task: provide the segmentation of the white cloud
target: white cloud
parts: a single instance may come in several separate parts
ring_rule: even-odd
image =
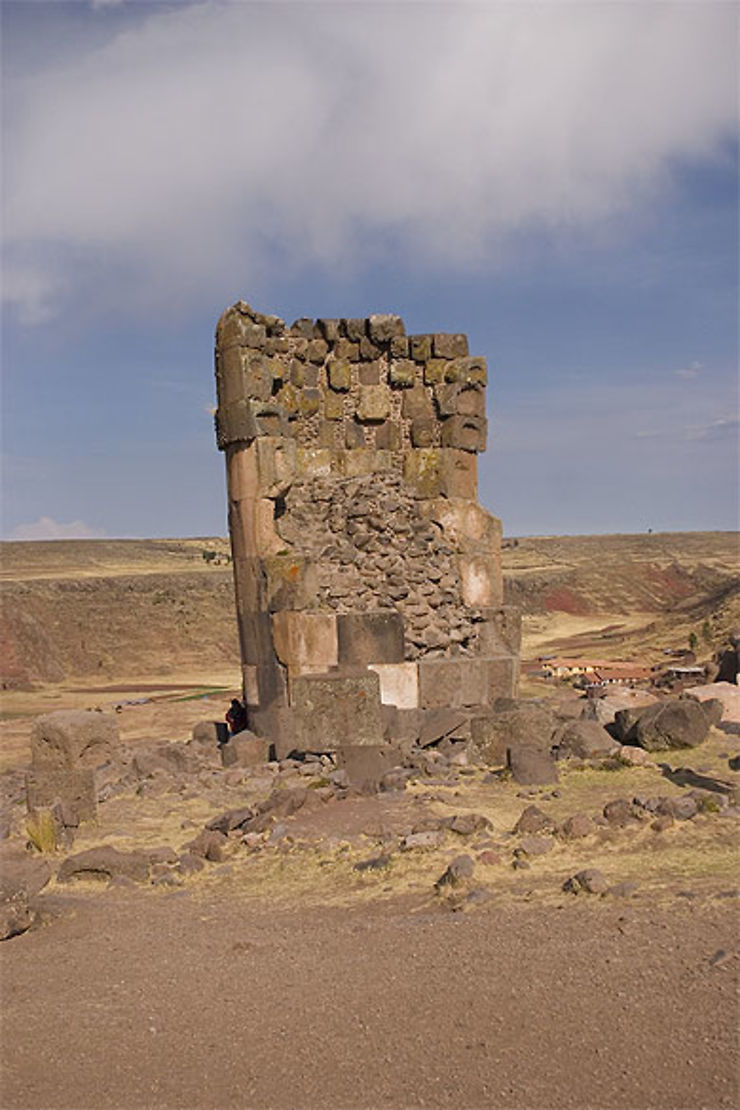
[[[705,368],[701,362],[694,361],[687,367],[676,370],[675,375],[685,380],[691,380],[696,378]]]
[[[60,523],[49,517],[42,516],[36,522],[27,524],[20,524],[14,528],[8,539],[25,541],[40,540],[59,540],[104,538],[105,534],[103,530],[94,528],[79,520],[66,523]]]
[[[27,293],[14,284],[9,291],[33,319],[52,303],[37,292],[64,280],[71,290],[89,287],[103,265],[108,287],[127,278],[143,299],[183,307],[225,277],[245,291],[271,266],[356,265],[389,241],[442,263],[471,265],[500,247],[508,234],[530,228],[587,228],[636,207],[667,181],[674,159],[712,156],[734,125],[735,37],[731,4],[382,5],[362,4],[238,4],[209,1],[170,8],[141,3],[136,21],[113,33],[108,45],[58,57],[55,68],[23,76],[10,89],[5,225],[11,257],[24,269]]]

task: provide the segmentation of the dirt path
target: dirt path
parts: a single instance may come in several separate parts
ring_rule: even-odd
[[[581,899],[544,904],[496,900],[461,915],[418,896],[351,908],[321,907],[276,910],[233,891],[223,899],[188,890],[169,893],[114,890],[57,896],[62,918],[2,946],[4,1108],[89,1110],[271,1108],[275,1110],[337,1110],[341,1108],[498,1107],[538,1110],[562,1108],[715,1108],[736,1106],[737,901],[730,898],[601,900]]]

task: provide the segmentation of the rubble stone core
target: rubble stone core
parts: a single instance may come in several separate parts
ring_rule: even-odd
[[[373,315],[366,319],[300,319],[289,327],[278,317],[257,313],[241,300],[223,313],[216,332],[217,443],[225,455],[244,694],[251,730],[274,740],[278,752],[335,750],[339,744],[376,745],[434,734],[434,722],[454,708],[458,736],[476,716],[487,715],[496,698],[514,696],[518,678],[519,614],[502,603],[501,524],[477,503],[477,453],[486,447],[486,359],[470,356],[464,334],[407,335],[398,315]]]

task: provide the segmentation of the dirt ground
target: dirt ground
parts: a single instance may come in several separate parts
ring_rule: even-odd
[[[56,897],[60,919],[1,947],[3,1034],[3,1107],[90,1110],[265,1108],[300,1110],[504,1107],[531,1110],[615,1108],[715,1108],[736,1106],[737,901],[719,896],[646,898],[620,902],[495,900],[466,914],[447,912],[424,895],[392,897],[358,906],[296,906],[276,910],[252,898],[190,890],[168,893],[111,891]]]
[[[31,930],[0,945],[2,1104],[3,1110],[249,1110],[410,1110],[416,1107],[530,1110],[711,1110],[738,1105],[737,1034],[738,937],[737,818],[710,811],[658,833],[646,822],[625,829],[600,827],[580,841],[558,841],[524,870],[514,865],[521,837],[511,831],[526,805],[534,803],[557,823],[574,813],[598,813],[609,799],[652,793],[676,798],[685,790],[656,765],[642,768],[561,767],[559,787],[525,789],[476,767],[449,767],[411,782],[402,793],[328,799],[309,789],[310,803],[272,828],[257,847],[230,838],[222,860],[174,886],[50,882],[38,899],[40,918]],[[235,773],[214,765],[191,784],[161,778],[101,803],[98,819],[81,827],[73,845],[48,858],[55,872],[64,857],[103,843],[125,851],[168,845],[180,852],[211,817],[231,807],[251,805],[279,788],[312,785],[299,769]],[[222,694],[125,706],[117,717],[126,743],[186,739],[195,720],[218,714]],[[485,815],[491,826],[465,837],[448,830],[430,851],[402,851],[399,840],[425,819],[472,813]],[[735,781],[727,759],[740,751],[740,739],[715,730],[698,750],[673,753],[672,764]],[[474,900],[461,902],[438,896],[433,883],[460,852],[475,859]],[[598,867],[612,884],[634,883],[627,896],[565,895],[562,881],[584,867]],[[31,722],[13,718],[2,725],[18,763]],[[357,871],[356,863],[387,854],[381,869]]]

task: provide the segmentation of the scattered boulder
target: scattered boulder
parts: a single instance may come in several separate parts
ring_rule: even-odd
[[[20,897],[27,899],[35,896],[44,888],[51,878],[51,869],[46,861],[22,851],[4,853],[0,859],[0,902],[11,901]]]
[[[705,740],[709,732],[710,726],[708,719],[700,705],[691,699],[684,698],[668,700],[647,708],[639,717],[633,728],[634,738],[637,744],[649,751],[662,751],[697,746]]]
[[[546,703],[533,700],[509,698],[497,698],[493,705],[491,714],[479,719],[487,724],[477,724],[473,731],[473,741],[484,762],[499,766],[507,760],[507,751],[524,747],[549,752],[552,735],[556,725],[556,719],[551,709]]]
[[[362,872],[386,869],[390,864],[390,856],[387,854],[382,854],[354,863],[353,870],[358,872]]]
[[[149,879],[150,861],[146,853],[140,851],[122,852],[108,845],[102,845],[69,857],[62,863],[57,875],[58,882],[67,882],[73,879],[112,879],[118,877],[124,877],[136,882],[145,882]]]
[[[473,875],[475,867],[473,859],[468,855],[462,855],[453,859],[445,871],[437,880],[434,885],[436,890],[440,892],[448,888],[458,887],[465,884]]]
[[[622,745],[617,748],[616,755],[617,759],[626,766],[639,767],[649,766],[652,762],[649,753],[643,748],[631,745]]]
[[[485,829],[491,828],[491,823],[485,816],[475,813],[465,813],[463,814],[457,814],[443,821],[443,827],[447,828],[451,831],[463,836],[468,836]]]
[[[566,892],[577,894],[582,892],[599,895],[604,894],[608,891],[609,885],[604,875],[599,869],[589,868],[580,871],[565,881],[562,889]]]
[[[520,746],[508,749],[507,756],[508,766],[514,780],[521,785],[544,785],[558,781],[558,772],[554,761],[548,751],[536,747]]]
[[[530,805],[525,808],[514,827],[514,833],[519,834],[532,834],[551,831],[555,828],[555,823],[551,817],[546,814],[535,805]]]
[[[234,735],[221,746],[221,759],[224,767],[238,766],[251,768],[265,763],[269,760],[270,748],[270,740],[257,736],[249,730],[245,730]]]
[[[650,825],[651,829],[657,832],[661,832],[665,831],[673,826],[675,822],[673,816],[668,812],[657,817]]]
[[[207,823],[206,828],[207,830],[219,832],[227,836],[232,830],[237,829],[243,826],[255,816],[255,810],[251,807],[242,807],[229,810],[217,816]]]
[[[722,681],[712,683],[702,686],[696,686],[685,689],[683,693],[683,697],[697,700],[703,703],[716,700],[722,704],[722,716],[716,726],[727,732],[740,732],[740,686],[733,682]]]
[[[690,794],[685,794],[678,797],[668,798],[664,799],[660,804],[657,812],[662,815],[668,815],[677,820],[689,820],[697,815],[699,808],[696,798]]]
[[[442,831],[428,830],[409,834],[402,839],[400,846],[402,851],[421,850],[430,850],[438,848],[444,843],[444,835]]]
[[[552,744],[557,750],[558,757],[575,757],[585,759],[611,754],[618,746],[615,741],[598,721],[583,719],[569,721],[558,728],[553,735]]]
[[[398,748],[389,744],[377,745],[363,745],[343,745],[337,752],[337,760],[339,768],[345,771],[351,785],[364,793],[373,793],[378,791],[382,779],[390,771],[400,766],[401,754]]]
[[[210,749],[215,752],[219,746],[227,742],[228,738],[228,726],[225,722],[204,720],[196,723],[192,728],[191,737],[191,743],[206,749]]]
[[[603,815],[611,827],[622,828],[634,823],[637,820],[635,808],[629,800],[623,798],[619,798],[606,803],[603,809]]]
[[[108,762],[116,762],[120,752],[120,737],[116,716],[96,711],[58,710],[37,718],[32,725],[30,743],[33,768],[97,768]]]
[[[198,769],[194,751],[186,745],[181,743],[169,743],[165,742],[149,746],[138,746],[132,761],[132,769],[136,776],[141,779],[150,778],[161,772],[170,775],[192,772]]]
[[[519,845],[515,850],[515,855],[534,856],[538,856],[546,854],[552,850],[555,845],[555,841],[552,837],[542,836],[529,836],[522,839]]]
[[[212,862],[223,862],[223,846],[229,842],[225,834],[214,829],[204,829],[194,840],[185,845],[185,850],[191,854]]]
[[[27,931],[33,923],[35,915],[29,905],[25,894],[19,893],[10,899],[0,901],[0,941],[8,940]]]
[[[204,869],[205,864],[202,857],[190,851],[185,851],[180,857],[178,863],[178,872],[184,876],[192,875]]]
[[[621,710],[654,704],[658,702],[658,698],[646,691],[622,688],[613,691],[601,698],[588,699],[583,710],[583,718],[598,721],[602,726],[611,725],[615,720],[616,713]]]
[[[581,839],[591,834],[596,830],[593,822],[589,816],[583,813],[578,813],[567,818],[562,824],[559,831],[561,836],[567,839]]]

